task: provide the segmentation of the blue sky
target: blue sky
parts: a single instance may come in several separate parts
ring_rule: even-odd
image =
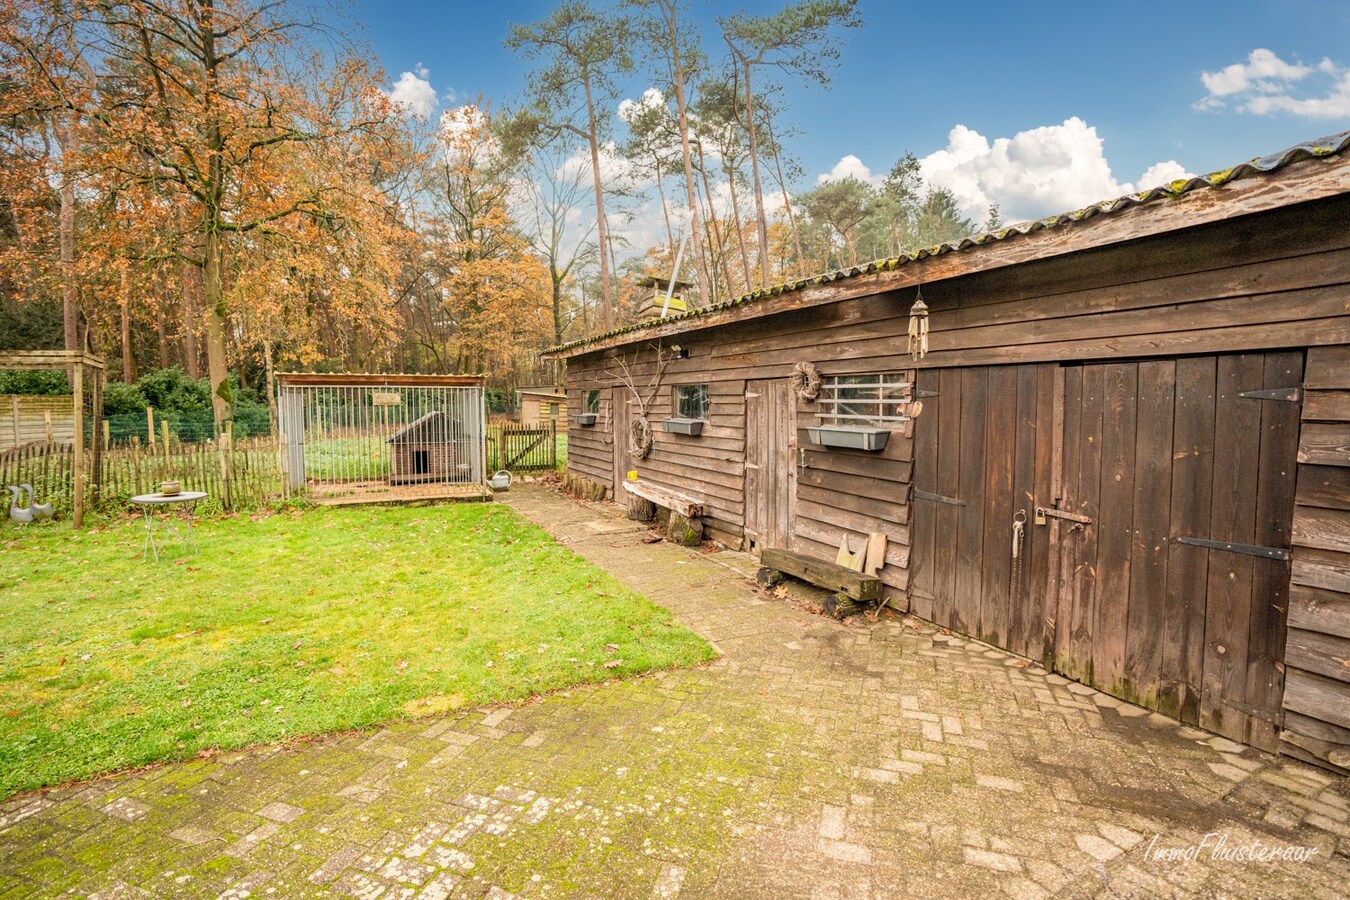
[[[848,32],[831,88],[788,87],[789,120],[800,132],[788,145],[804,165],[803,188],[830,174],[878,177],[907,149],[923,158],[929,179],[951,186],[970,210],[986,199],[999,201],[1011,218],[1049,214],[1136,187],[1149,169],[1154,183],[1186,172],[1201,173],[1350,127],[1350,2],[1115,3],[904,4],[862,0],[866,27]],[[532,22],[548,13],[550,2],[428,3],[358,1],[354,9],[392,84],[406,71],[434,87],[442,109],[482,94],[499,106],[521,96],[527,67],[501,47],[509,22]],[[693,0],[709,52],[720,55],[714,16],[739,9],[759,14],[780,10],[783,3],[714,4]],[[636,98],[650,82],[635,76],[626,95]]]

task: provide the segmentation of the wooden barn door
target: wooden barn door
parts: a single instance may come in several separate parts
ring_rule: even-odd
[[[765,548],[792,549],[797,477],[795,406],[793,395],[785,379],[747,381],[746,394],[746,454],[744,493],[746,548],[756,553]]]
[[[1054,666],[1064,674],[1141,705],[1265,749],[1275,749],[1283,682],[1283,655],[1300,405],[1296,400],[1304,363],[1301,351],[1069,366],[1063,369],[1063,451],[1059,509],[1048,513],[1043,531],[1058,548]]]
[[[1030,525],[1035,504],[1048,502],[1054,441],[1053,420],[1056,364],[918,370],[915,394],[924,406],[915,426],[910,576],[911,609],[917,616],[1037,660],[1046,657],[1046,591],[1049,569],[1048,534]],[[1014,556],[1014,522],[1024,520],[1019,545]]]

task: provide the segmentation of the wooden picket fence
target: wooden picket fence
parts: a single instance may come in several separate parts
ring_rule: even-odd
[[[205,511],[221,510],[226,511],[251,509],[284,499],[286,494],[278,442],[271,436],[234,441],[223,434],[218,440],[187,444],[171,438],[167,447],[162,439],[153,447],[134,441],[104,450],[101,492],[104,506],[124,504],[132,496],[156,492],[163,481],[178,480],[183,491],[203,491],[209,496],[199,508]]]
[[[32,484],[38,503],[52,503],[55,516],[69,517],[73,503],[73,444],[38,441],[0,452],[0,490],[10,485]],[[0,498],[7,511],[11,501],[7,491]],[[22,502],[26,504],[31,500],[25,495]]]
[[[253,509],[286,498],[285,482],[281,473],[279,447],[275,438],[267,437],[235,441],[223,437],[215,442],[185,443],[172,439],[167,450],[162,439],[153,446],[136,441],[105,446],[102,451],[99,477],[90,476],[86,496],[89,507],[111,512],[126,507],[129,497],[157,492],[162,481],[179,480],[183,490],[203,491],[209,496],[198,507],[202,513]],[[38,502],[51,502],[57,519],[68,518],[72,512],[74,481],[73,448],[72,444],[37,442],[0,453],[0,486],[33,484]],[[7,508],[10,497],[5,493],[0,498]]]
[[[203,491],[209,496],[197,509],[205,513],[254,509],[289,498],[279,439],[274,435],[235,440],[226,435],[213,441],[185,443],[163,430],[153,445],[135,438],[124,442],[106,441],[101,448],[99,471],[86,476],[86,507],[111,512],[127,508],[129,497],[157,492],[162,481],[177,480],[184,491]],[[0,486],[32,483],[38,502],[52,502],[57,519],[70,518],[73,506],[74,465],[72,444],[41,441],[0,452]],[[558,459],[557,434],[552,422],[539,425],[495,425],[488,428],[489,464],[517,471],[537,471],[555,468]],[[9,496],[0,493],[0,499],[7,507]]]

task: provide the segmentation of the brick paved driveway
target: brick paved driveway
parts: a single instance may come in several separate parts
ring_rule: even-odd
[[[986,647],[939,634],[915,621],[841,625],[754,592],[752,564],[738,554],[709,555],[641,541],[645,533],[609,505],[578,503],[528,485],[506,499],[579,553],[614,572],[714,642],[724,655],[715,665],[571,691],[529,704],[321,740],[297,749],[263,749],[171,766],[14,800],[0,807],[0,897],[66,894],[118,897],[354,896],[363,898],[587,896],[591,897],[1234,896],[1341,897],[1350,885],[1350,788],[1319,770],[1243,748],[1111,699]],[[1310,860],[1230,860],[1256,844],[1268,848],[1301,847]],[[1203,843],[1193,860],[1159,860]]]

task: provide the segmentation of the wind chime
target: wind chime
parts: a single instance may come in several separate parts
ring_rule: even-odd
[[[929,308],[921,297],[921,286],[916,292],[916,299],[910,310],[908,331],[909,343],[909,354],[913,360],[922,360],[928,352],[929,338]]]

